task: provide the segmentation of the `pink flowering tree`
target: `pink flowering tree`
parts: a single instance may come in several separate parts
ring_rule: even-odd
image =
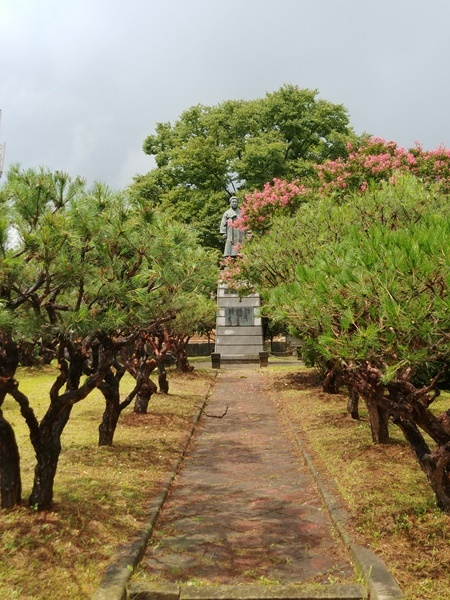
[[[417,163],[415,169],[411,169],[417,176],[422,177],[424,181],[437,183],[442,191],[446,193],[450,192],[450,150],[442,145],[435,149],[430,151],[424,151],[418,142],[415,148],[410,152],[416,159]]]
[[[426,184],[437,184],[439,190],[445,193],[450,193],[450,150],[442,146],[426,152],[418,142],[413,149],[406,149],[395,142],[373,137],[364,139],[360,146],[347,142],[348,155],[315,166],[315,177],[309,177],[302,181],[298,179],[291,181],[276,178],[264,185],[262,190],[256,190],[246,195],[241,206],[241,218],[235,221],[233,226],[247,231],[247,244],[250,237],[261,245],[261,235],[270,231],[274,218],[294,216],[302,205],[316,202],[323,198],[340,204],[357,196],[363,196],[366,192],[378,190],[385,183],[395,184],[401,174],[410,174]],[[230,286],[234,283],[236,287],[242,288],[244,282],[252,282],[251,264],[243,260],[244,251],[235,259],[222,262],[222,275]],[[254,272],[252,276],[258,278],[258,272]]]
[[[319,184],[318,191],[320,195],[333,195],[341,198],[352,192],[363,193],[369,188],[377,187],[384,181],[390,181],[394,183],[396,175],[407,172],[419,177],[427,183],[438,183],[442,186],[442,190],[446,192],[450,190],[450,151],[443,146],[431,151],[426,151],[418,144],[412,149],[406,149],[393,142],[374,137],[358,148],[353,148],[350,142],[348,146],[349,154],[347,158],[340,158],[315,166]]]
[[[369,190],[377,188],[387,181],[394,183],[401,173],[410,173],[427,183],[437,183],[442,191],[446,193],[450,191],[450,150],[442,146],[432,151],[425,151],[418,142],[413,149],[406,149],[395,142],[373,137],[367,139],[360,145],[347,144],[348,156],[315,165],[315,178],[309,177],[303,181],[297,179],[289,181],[278,178],[266,183],[261,190],[256,190],[246,195],[241,206],[241,218],[235,222],[234,226],[251,232],[257,236],[268,231],[271,227],[273,217],[281,215],[286,216],[293,215],[303,203],[322,197],[329,197],[340,201],[355,192],[360,195]]]
[[[274,214],[283,214],[287,215],[292,214],[296,211],[300,203],[305,201],[311,189],[297,180],[290,182],[278,178],[274,178],[272,183],[266,183],[261,191],[256,190],[246,195],[243,205],[241,207],[241,217],[236,221],[235,226],[241,229],[249,230],[257,234],[266,231],[270,228],[271,218]]]

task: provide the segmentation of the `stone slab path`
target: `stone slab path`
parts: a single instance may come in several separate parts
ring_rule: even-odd
[[[203,415],[185,460],[161,512],[141,566],[152,581],[224,584],[251,583],[307,583],[354,582],[355,576],[347,554],[340,540],[334,535],[327,511],[311,477],[290,437],[274,403],[267,392],[264,374],[255,368],[235,369],[230,367],[221,370],[205,413],[218,417],[228,410],[223,419]]]

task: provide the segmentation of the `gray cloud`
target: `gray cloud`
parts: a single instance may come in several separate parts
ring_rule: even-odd
[[[366,131],[410,147],[417,139],[427,148],[450,144],[450,125],[447,118],[448,79],[447,72],[449,5],[446,0],[376,0],[203,0],[3,0],[0,7],[0,108],[3,112],[0,141],[6,142],[6,165],[18,162],[25,167],[42,165],[106,182],[116,189],[130,184],[134,174],[150,170],[153,161],[140,150],[145,137],[154,131],[157,121],[174,121],[183,110],[194,104],[215,104],[231,98],[256,99],[286,83],[319,90],[321,98],[346,105],[356,132]]]

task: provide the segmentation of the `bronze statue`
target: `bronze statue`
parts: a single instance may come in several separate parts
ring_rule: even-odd
[[[240,245],[245,241],[246,233],[237,228],[231,226],[240,216],[240,210],[238,206],[238,198],[233,195],[230,199],[230,208],[226,210],[222,217],[220,228],[220,232],[223,236],[225,240],[225,245],[223,253],[224,256],[236,256],[238,253]]]

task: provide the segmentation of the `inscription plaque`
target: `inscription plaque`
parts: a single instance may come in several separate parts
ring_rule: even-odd
[[[238,295],[238,294],[235,290],[225,287],[223,287],[222,290],[223,295],[235,296],[236,298]]]
[[[253,326],[254,323],[253,318],[253,307],[225,307],[225,317],[226,325],[230,327],[243,326]]]

